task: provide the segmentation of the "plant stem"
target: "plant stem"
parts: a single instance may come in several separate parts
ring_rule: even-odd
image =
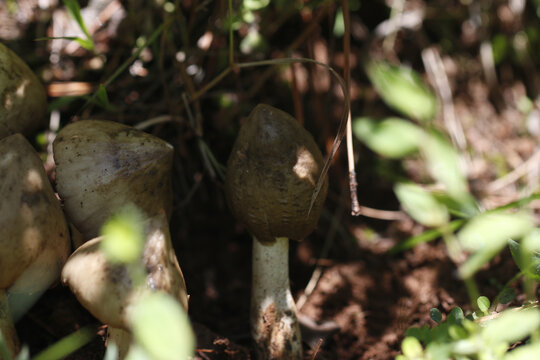
[[[0,331],[3,337],[3,339],[7,348],[13,357],[19,353],[20,346],[17,334],[12,320],[6,295],[5,290],[1,289],[0,292]]]
[[[477,300],[480,295],[478,288],[475,281],[473,277],[470,277],[463,279],[464,283],[465,283],[466,287],[473,309],[478,310],[478,307]]]
[[[256,344],[259,359],[267,360],[271,359],[275,360],[284,359],[293,360],[302,359],[302,346],[300,330],[297,318],[295,304],[290,289],[288,267],[289,239],[281,237],[271,244],[263,244],[253,237],[253,267],[251,313],[251,331]]]

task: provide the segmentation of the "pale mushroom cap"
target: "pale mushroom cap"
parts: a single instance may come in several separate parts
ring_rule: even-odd
[[[54,156],[57,167],[56,172],[57,191],[64,202],[64,207],[68,218],[81,232],[85,239],[96,237],[105,221],[127,203],[133,203],[149,216],[154,216],[164,209],[170,217],[172,206],[171,174],[173,155],[173,147],[163,140],[129,126],[109,121],[85,120],[68,125],[60,131],[53,144]]]
[[[125,267],[120,265],[113,265],[108,263],[105,254],[99,250],[101,237],[88,241],[79,247],[69,258],[62,271],[61,279],[63,283],[68,285],[79,301],[87,310],[103,323],[120,328],[128,328],[123,320],[125,308],[125,304],[132,300],[133,292],[133,287]]]
[[[78,248],[69,258],[62,271],[62,282],[68,285],[79,301],[87,310],[103,323],[118,328],[129,330],[126,315],[127,310],[140,293],[134,288],[125,266],[112,264],[107,260],[105,255],[100,249],[101,237],[90,240]],[[172,295],[187,309],[187,294],[184,279],[175,257],[165,216],[148,219],[145,225],[146,241],[142,259],[147,272],[146,281],[146,289],[166,291]]]
[[[68,256],[69,248],[69,234],[62,210],[43,168],[42,162],[33,148],[22,135],[16,134],[0,140],[0,194],[3,198],[0,202],[0,277],[0,289],[5,289],[11,286],[20,278],[19,290],[31,292],[46,288],[58,276],[62,265]],[[22,276],[26,270],[33,272],[33,276]]]
[[[46,125],[46,112],[47,108],[45,91],[39,80],[26,64],[13,52],[0,42],[0,139],[12,134],[21,133],[28,135],[39,128]]]
[[[229,205],[236,218],[245,224],[257,239],[263,242],[273,242],[275,238],[280,237],[301,240],[314,230],[321,212],[326,195],[328,184],[327,177],[310,212],[308,208],[323,166],[322,155],[311,135],[291,115],[268,105],[260,104],[252,111],[240,130],[228,161],[225,189]]]

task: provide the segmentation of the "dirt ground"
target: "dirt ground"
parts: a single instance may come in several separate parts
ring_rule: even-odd
[[[171,224],[172,239],[190,294],[189,314],[197,339],[196,359],[255,359],[249,332],[249,310],[251,279],[251,240],[243,226],[232,217],[225,203],[222,179],[210,172],[198,141],[200,135],[221,164],[225,164],[240,123],[256,103],[267,102],[301,118],[323,150],[329,151],[343,106],[339,88],[324,70],[301,64],[277,75],[265,69],[249,69],[233,74],[191,106],[194,113],[204,119],[202,133],[186,118],[182,95],[186,89],[202,87],[219,74],[228,36],[217,27],[226,12],[226,2],[181,1],[191,42],[201,41],[206,30],[215,36],[208,47],[202,43],[185,59],[187,67],[170,59],[183,55],[181,46],[162,37],[152,49],[165,49],[163,58],[142,52],[139,64],[114,81],[108,89],[109,102],[120,107],[114,111],[92,107],[81,109],[84,101],[78,100],[59,107],[62,125],[79,118],[92,117],[134,124],[166,114],[175,120],[147,129],[175,145],[174,208]],[[433,325],[428,310],[436,307],[444,314],[455,306],[470,310],[468,295],[440,239],[396,255],[386,252],[398,242],[426,230],[403,213],[393,193],[391,173],[421,181],[426,176],[416,158],[403,164],[380,158],[358,142],[355,149],[359,200],[363,206],[391,211],[398,219],[390,220],[351,215],[344,144],[330,168],[330,191],[317,230],[301,243],[291,242],[290,275],[293,295],[298,302],[306,359],[373,360],[393,359],[399,352],[404,333],[411,326]],[[397,30],[389,51],[387,40],[370,41],[370,35],[391,13],[384,1],[362,2],[363,8],[351,14],[351,96],[353,115],[368,114],[380,117],[393,114],[370,87],[360,63],[369,43],[372,54],[394,61],[399,60],[419,70],[427,82],[420,51],[430,46],[439,50],[451,91],[453,110],[462,127],[470,169],[468,177],[472,191],[485,209],[515,200],[538,185],[534,176],[496,184],[496,179],[520,166],[535,153],[540,127],[540,115],[523,115],[519,102],[537,91],[538,77],[534,70],[534,60],[519,69],[509,60],[495,69],[500,78],[495,88],[488,78],[477,52],[486,33],[512,34],[527,21],[526,15],[508,18],[506,1],[495,1],[494,12],[481,8],[492,20],[485,28],[470,30],[471,9],[459,3],[440,0],[428,7],[424,1],[405,1],[405,11],[426,10],[422,28]],[[106,57],[92,56],[72,43],[62,45],[31,41],[36,37],[51,36],[52,24],[71,27],[64,17],[46,11],[49,20],[37,20],[35,1],[22,1],[19,16],[15,19],[0,5],[0,36],[44,78],[51,103],[62,94],[73,95],[60,84],[76,81],[86,95],[84,83],[93,89],[111,75],[131,54],[137,35],[156,28],[163,14],[152,7],[153,17],[144,18],[144,3],[139,13],[127,11],[121,22],[110,13],[104,22],[110,26],[96,29],[96,46]],[[58,285],[49,290],[16,326],[21,340],[34,354],[84,326],[95,328],[96,338],[67,359],[103,359],[106,328],[81,307],[68,289]],[[251,57],[283,56],[282,49],[295,44],[294,53],[329,63],[341,72],[344,58],[341,39],[331,37],[336,6],[314,6],[281,18],[275,11],[259,21],[269,42],[269,51]],[[475,276],[482,296],[495,297],[498,288],[518,272],[508,252],[502,253]],[[435,120],[445,129],[443,107]],[[180,38],[184,29],[172,28],[171,34]],[[49,161],[47,169],[54,179],[54,168]],[[240,26],[238,34],[244,36],[249,29]],[[242,60],[252,60],[245,53]]]

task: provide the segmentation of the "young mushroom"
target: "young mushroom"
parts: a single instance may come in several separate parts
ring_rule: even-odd
[[[62,282],[69,287],[83,306],[101,322],[108,325],[109,340],[113,340],[117,344],[120,359],[124,358],[128,351],[131,340],[129,317],[130,305],[135,304],[142,292],[147,290],[158,291],[164,291],[174,296],[187,312],[188,298],[184,278],[173,250],[166,217],[162,214],[146,220],[144,226],[145,245],[141,259],[145,270],[145,278],[143,287],[139,288],[135,285],[126,265],[111,263],[101,248],[102,237],[95,238],[83,244],[70,256],[62,271]]]
[[[19,133],[26,135],[30,134],[35,130],[45,125],[47,108],[45,91],[39,80],[26,64],[12,51],[0,42],[0,139],[12,134]]]
[[[96,318],[110,326],[109,337],[114,339],[118,346],[121,358],[126,354],[130,341],[125,314],[137,291],[127,276],[125,267],[111,264],[106,259],[105,255],[99,248],[100,239],[96,238],[105,222],[128,205],[134,205],[143,214],[145,221],[145,244],[143,259],[146,269],[146,287],[157,290],[161,289],[173,294],[187,310],[187,299],[185,283],[170,240],[168,221],[172,207],[171,177],[173,156],[173,147],[163,140],[128,126],[109,121],[84,120],[68,125],[60,131],[53,145],[56,167],[56,178],[58,193],[63,200],[66,215],[81,232],[86,240],[94,238],[80,246],[69,259],[62,273],[62,281],[70,287],[78,299]]]
[[[43,168],[43,164],[35,150],[21,134],[15,134],[0,140],[0,193],[2,197],[0,204],[0,227],[2,231],[0,235],[0,329],[11,353],[15,355],[18,351],[18,341],[12,322],[12,315],[7,303],[6,290],[20,298],[31,296],[34,300],[58,278],[62,267],[68,256],[70,247],[68,229],[62,210]],[[26,301],[25,306],[32,305]]]
[[[310,134],[290,115],[268,105],[260,104],[251,113],[241,128],[228,161],[225,190],[229,206],[237,219],[245,224],[253,235],[253,262],[251,312],[251,329],[260,359],[302,359],[302,344],[294,301],[290,291],[288,268],[288,239],[301,240],[315,229],[326,196],[328,181],[326,177],[318,196],[310,209],[311,200],[323,166],[322,154]]]

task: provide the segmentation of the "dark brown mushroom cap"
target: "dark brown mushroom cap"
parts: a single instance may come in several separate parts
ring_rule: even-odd
[[[13,285],[28,269],[32,268],[35,262],[39,262],[38,266],[33,268],[33,274],[31,278],[25,279],[24,284],[20,286],[22,291],[34,291],[48,287],[53,280],[57,277],[63,264],[67,258],[69,250],[69,235],[66,222],[59,203],[43,168],[43,164],[35,150],[21,134],[15,134],[0,140],[0,230],[0,289],[5,289]]]
[[[265,104],[259,104],[251,113],[239,133],[228,161],[226,184],[226,194],[231,211],[239,221],[243,222],[260,242],[273,242],[276,237],[285,237],[300,241],[313,231],[319,218],[327,192],[328,182],[327,177],[310,212],[309,208],[312,196],[323,165],[323,157],[311,135],[291,115]]]
[[[0,43],[0,139],[12,134],[19,133],[26,135],[30,135],[34,131],[46,125],[46,112],[47,108],[45,91],[40,81],[26,64],[12,51]]]
[[[173,147],[163,140],[129,126],[110,121],[82,120],[71,124],[62,129],[53,143],[54,158],[57,166],[56,173],[57,190],[64,203],[64,208],[68,218],[81,232],[86,240],[90,239],[98,235],[101,227],[108,218],[129,203],[136,204],[149,218],[165,210],[169,217],[172,209],[172,197],[171,176],[173,156]]]

